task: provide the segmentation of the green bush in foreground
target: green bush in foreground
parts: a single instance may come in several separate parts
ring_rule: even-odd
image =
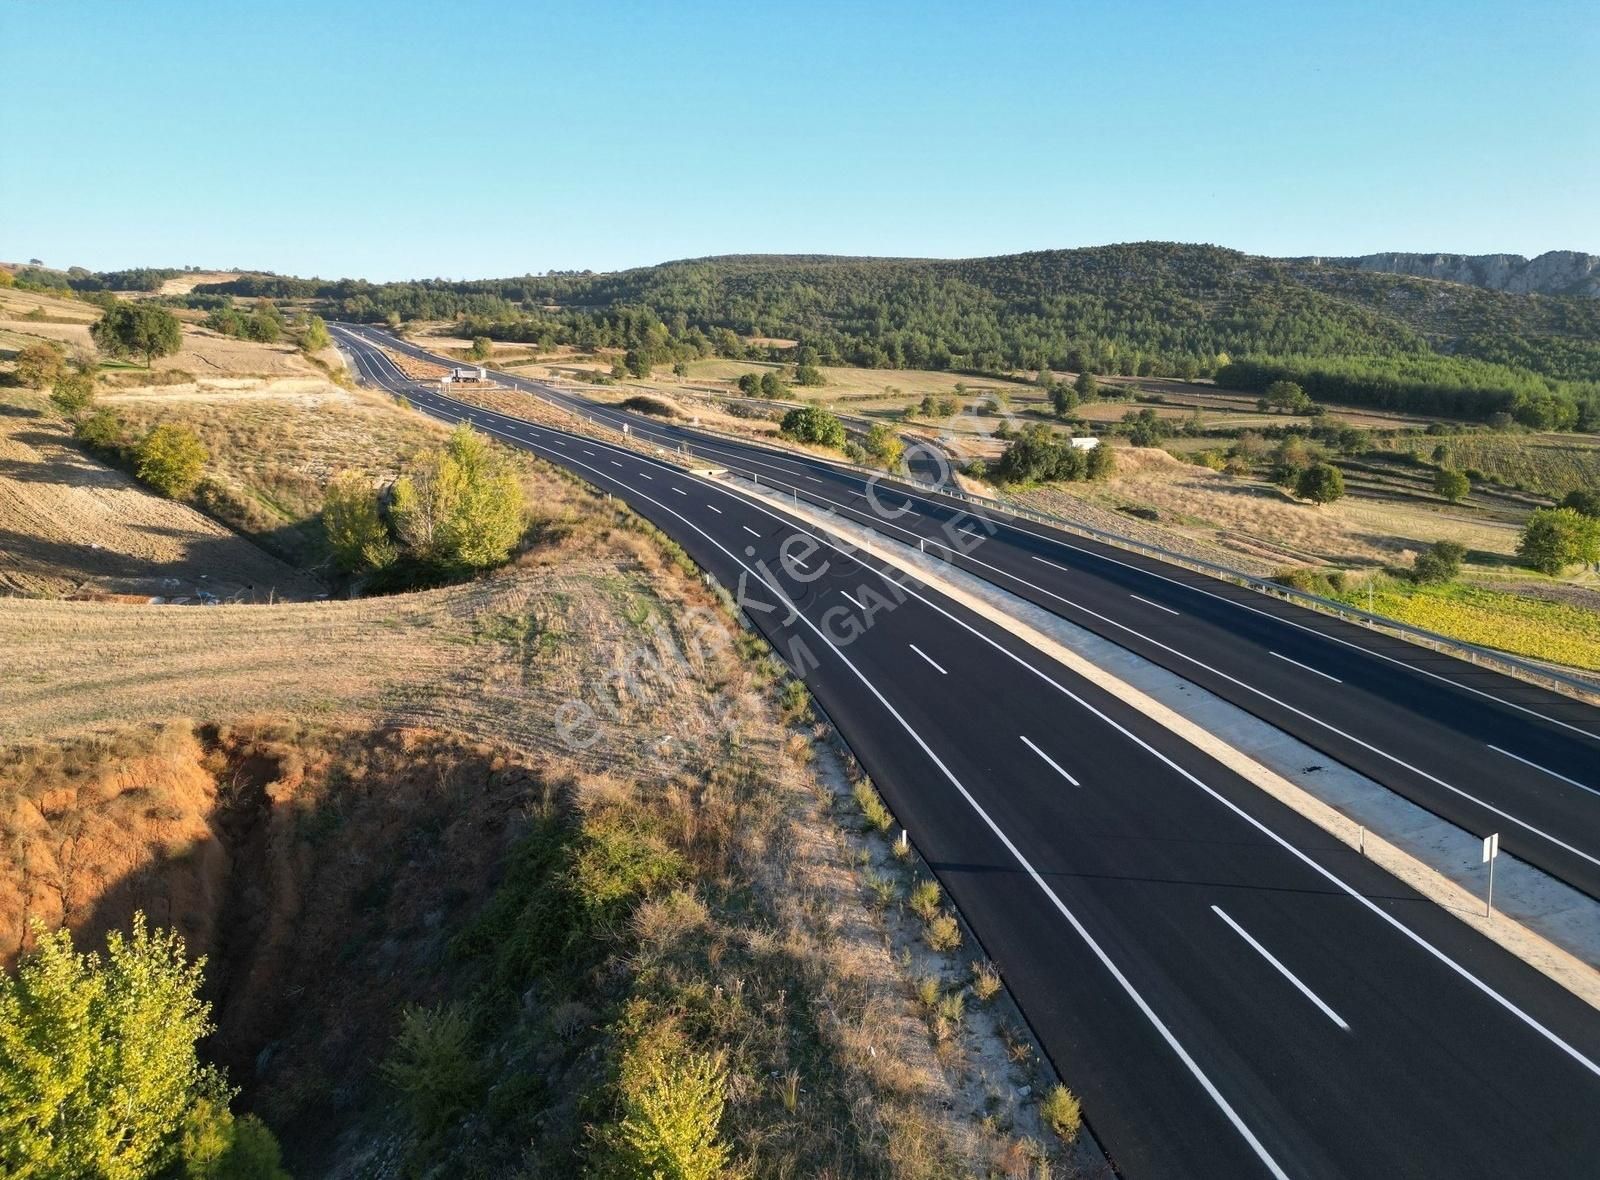
[[[70,931],[48,932],[36,926],[38,945],[0,985],[0,1174],[15,1180],[91,1177],[138,1180],[168,1173],[179,1167],[189,1176],[277,1177],[276,1146],[266,1128],[251,1119],[235,1120],[227,1110],[229,1093],[221,1073],[199,1061],[195,1042],[210,1033],[209,1005],[199,999],[204,961],[187,962],[183,940],[171,931],[148,931],[143,914],[135,914],[130,937],[110,933],[105,956],[76,953]],[[246,1158],[272,1167],[243,1168]]]
[[[623,1115],[613,1134],[609,1156],[595,1172],[601,1176],[630,1180],[712,1180],[725,1174],[729,1161],[729,1147],[718,1138],[725,1103],[726,1065],[721,1054],[681,1053],[671,1055],[658,1050],[645,1050],[641,1059],[624,1063]]]

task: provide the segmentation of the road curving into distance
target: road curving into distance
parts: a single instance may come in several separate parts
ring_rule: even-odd
[[[661,527],[738,599],[748,619],[803,676],[996,963],[1054,1065],[1081,1095],[1092,1127],[1125,1177],[1593,1176],[1600,1143],[1600,1022],[1594,1010],[1176,736],[991,622],[859,552],[850,552],[732,487],[630,449],[471,406],[406,377],[380,349],[402,345],[369,329],[333,326],[361,378],[444,420],[461,420],[576,473]],[[1189,619],[1205,596],[1176,580],[1155,602]],[[849,490],[821,464],[815,475],[824,494]],[[1183,624],[1150,622],[1153,639],[1171,644]],[[959,560],[988,559],[998,533]],[[1075,579],[1094,554],[1061,562]]]
[[[1205,688],[1471,833],[1500,832],[1504,850],[1600,899],[1600,709],[1500,673],[1164,562],[903,484],[883,480],[881,495],[857,472],[812,456],[737,442],[614,409],[512,374],[496,373],[503,384],[545,397],[616,429],[625,421],[636,436],[745,472],[900,540],[923,544],[972,572]],[[453,362],[385,333],[359,328],[388,348],[442,364]],[[978,530],[987,538],[968,552]]]

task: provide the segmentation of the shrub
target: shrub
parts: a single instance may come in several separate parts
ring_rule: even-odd
[[[392,509],[396,532],[420,561],[446,568],[485,569],[505,562],[522,535],[525,523],[522,484],[481,434],[462,423],[453,431],[445,449],[431,451],[395,483]]]
[[[925,921],[931,921],[938,915],[941,895],[940,887],[936,881],[924,878],[916,882],[910,891],[909,902],[911,910]]]
[[[1050,1089],[1040,1103],[1040,1117],[1063,1142],[1071,1143],[1076,1139],[1081,1129],[1082,1120],[1080,1103],[1076,1096],[1064,1085],[1057,1084]]]
[[[1560,502],[1559,507],[1570,509],[1586,516],[1600,518],[1600,490],[1590,489],[1579,489],[1569,492]]]
[[[138,478],[166,497],[175,498],[188,494],[198,483],[208,456],[197,435],[189,427],[173,424],[163,424],[155,427],[141,440],[135,451],[135,471]]]
[[[622,409],[654,416],[666,418],[678,417],[677,411],[668,403],[660,399],[646,395],[635,395],[627,398],[619,405]]]
[[[1417,555],[1413,562],[1412,577],[1416,582],[1424,584],[1449,582],[1454,579],[1460,572],[1466,552],[1465,546],[1449,541],[1440,541],[1434,543],[1429,549]]]
[[[73,429],[74,437],[93,450],[108,454],[118,452],[125,443],[125,428],[120,418],[110,409],[100,409],[75,423]]]
[[[384,568],[395,560],[397,553],[379,509],[377,493],[366,478],[357,472],[343,471],[331,482],[326,492],[322,512],[324,530],[336,564],[347,573],[366,568]]]
[[[82,373],[65,373],[56,380],[50,397],[53,404],[65,415],[74,417],[92,405],[95,394],[95,384],[92,376]]]
[[[894,825],[894,818],[869,780],[861,779],[856,782],[853,789],[854,796],[863,816],[870,826],[882,833],[888,833]]]
[[[313,315],[308,320],[301,336],[301,349],[310,354],[329,348],[332,342],[324,320],[319,316]]]
[[[473,1104],[478,1086],[478,1067],[470,1048],[470,1025],[465,1015],[453,1004],[428,1008],[410,1004],[402,1013],[401,1024],[390,1053],[380,1069],[383,1076],[405,1099],[414,1125],[426,1135],[440,1131]]]
[[[761,395],[770,398],[782,397],[789,392],[789,385],[786,379],[779,373],[775,371],[768,371],[761,375],[759,384]]]
[[[493,347],[490,337],[479,335],[472,338],[469,350],[470,359],[481,361],[487,359],[492,355]]]
[[[825,378],[819,367],[813,364],[799,364],[796,368],[795,380],[798,385],[806,387],[817,387],[825,384]]]
[[[1299,473],[1295,483],[1296,494],[1301,498],[1317,504],[1331,503],[1342,497],[1345,493],[1343,477],[1338,468],[1321,461]]]
[[[872,461],[892,472],[898,467],[904,452],[904,443],[898,434],[890,427],[883,423],[874,423],[869,430],[864,449]]]
[[[235,1118],[224,1103],[209,1099],[200,1099],[191,1109],[182,1128],[181,1145],[182,1173],[186,1180],[288,1180],[288,1174],[281,1168],[281,1149],[269,1129],[253,1114]]]
[[[609,1174],[634,1180],[713,1180],[726,1174],[731,1149],[718,1138],[726,1097],[726,1068],[724,1056],[693,1053],[670,1055],[657,1049],[645,1052],[642,1059],[625,1062],[622,1117],[608,1139],[614,1168]]]
[[[961,934],[959,925],[953,916],[947,913],[939,913],[927,923],[924,935],[927,944],[934,950],[944,952],[953,950],[961,944]]]
[[[43,389],[54,385],[65,373],[66,365],[64,355],[60,347],[52,342],[40,341],[25,345],[17,354],[15,360],[15,373],[18,381],[29,388]]]
[[[989,961],[975,961],[971,966],[973,991],[980,1001],[988,1002],[1001,992],[1002,982],[998,969]]]

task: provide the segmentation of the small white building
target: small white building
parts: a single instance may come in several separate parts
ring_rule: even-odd
[[[1100,441],[1097,437],[1073,437],[1068,440],[1072,448],[1086,451],[1094,449],[1099,445]]]

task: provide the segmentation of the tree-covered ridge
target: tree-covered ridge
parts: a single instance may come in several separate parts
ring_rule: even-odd
[[[1509,412],[1528,424],[1600,425],[1600,300],[1511,294],[1306,260],[1263,259],[1215,246],[1139,243],[962,260],[740,255],[687,260],[608,274],[562,274],[464,282],[437,280],[391,284],[253,276],[197,290],[195,299],[229,295],[320,299],[329,314],[364,320],[460,319],[471,333],[504,340],[626,349],[640,366],[714,352],[739,356],[736,336],[796,339],[803,363],[999,372],[1051,370],[1184,377],[1212,374],[1232,361],[1251,360],[1363,404],[1472,417]]]

